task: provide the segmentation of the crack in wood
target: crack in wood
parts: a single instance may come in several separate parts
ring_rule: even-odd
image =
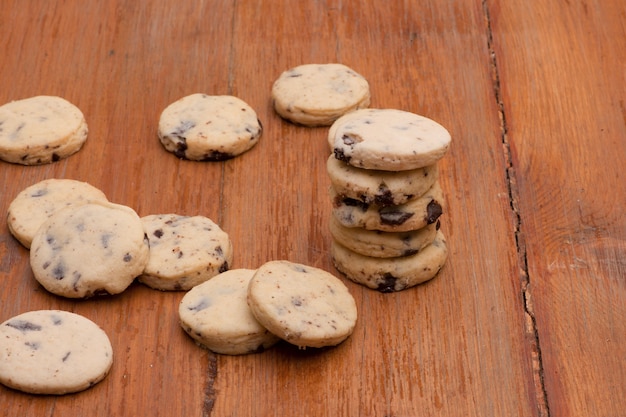
[[[533,375],[538,415],[542,417],[550,417],[550,410],[547,392],[544,380],[543,362],[537,324],[531,299],[531,284],[528,269],[528,261],[521,216],[518,209],[519,195],[516,180],[515,169],[509,141],[506,114],[502,97],[500,78],[495,49],[488,0],[482,0],[482,5],[487,31],[487,45],[490,58],[494,96],[497,105],[500,122],[501,140],[507,165],[505,170],[510,206],[515,218],[514,231],[518,261],[520,272],[521,290],[524,312],[527,321],[526,332],[532,340],[531,355]]]
[[[213,353],[209,352],[208,357],[207,381],[204,392],[204,398],[202,410],[202,417],[210,417],[212,413],[216,398],[216,392],[214,386],[214,384],[217,378],[218,369],[217,362],[217,355]]]

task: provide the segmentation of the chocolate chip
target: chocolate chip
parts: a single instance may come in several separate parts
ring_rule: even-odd
[[[35,198],[44,196],[48,194],[48,190],[46,189],[39,189],[29,196]]]
[[[383,282],[382,282],[378,285],[377,290],[383,293],[387,293],[394,292],[395,290],[395,284],[397,280],[397,278],[392,275],[388,273],[386,274],[385,274],[383,278]]]
[[[298,272],[301,273],[309,273],[309,272],[304,266],[298,265],[293,265],[293,269]]]
[[[224,262],[220,267],[219,269],[219,273],[222,273],[228,271],[229,267],[228,262]]]
[[[205,309],[210,306],[210,303],[208,299],[207,298],[203,298],[199,303],[193,306],[189,307],[188,306],[188,310],[193,311],[200,311]]]
[[[102,247],[106,249],[107,248],[108,248],[110,240],[112,237],[112,235],[110,234],[103,234],[100,239],[101,241]]]
[[[36,342],[25,342],[24,345],[25,345],[33,350],[38,350],[40,346],[40,343]]]
[[[63,355],[62,362],[66,362],[66,361],[69,357],[71,354],[71,352],[67,352],[64,356]]]
[[[186,139],[184,138],[178,138],[177,146],[175,150],[174,149],[174,153],[178,158],[182,159],[186,159],[186,151],[188,147],[186,143]]]
[[[74,271],[73,274],[73,288],[75,291],[79,291],[78,284],[82,276],[82,274],[77,271]]]
[[[130,253],[126,253],[123,258],[123,261],[126,262],[130,262],[133,258],[131,254]]]
[[[14,328],[23,332],[32,331],[41,331],[42,329],[43,328],[39,325],[25,320],[14,320],[7,323],[5,325]]]
[[[333,152],[336,159],[342,161],[346,163],[349,163],[351,159],[351,157],[345,154],[343,150],[338,148],[335,148]]]
[[[205,154],[201,160],[204,161],[224,161],[229,159],[233,159],[234,155],[230,153],[217,151],[212,151],[211,153]]]
[[[385,184],[381,184],[374,198],[374,203],[381,206],[386,206],[394,204],[393,194],[392,194]]]
[[[185,140],[184,134],[196,126],[195,122],[187,120],[188,121],[181,121],[181,122],[171,133],[171,135],[180,139]]]
[[[420,251],[416,249],[406,249],[402,254],[402,256],[409,256],[417,254]]]
[[[161,238],[164,234],[163,230],[162,229],[158,229],[154,231],[153,234],[156,238]]]
[[[60,262],[53,268],[52,273],[53,277],[58,280],[61,280],[65,278],[65,265],[61,262]]]
[[[348,146],[352,146],[356,143],[355,139],[347,135],[343,135],[341,139],[342,139],[343,143]]]
[[[428,204],[427,209],[427,215],[425,219],[428,224],[432,224],[433,223],[440,217],[443,212],[443,210],[441,206],[436,200],[433,200]]]
[[[348,197],[340,197],[340,204],[342,204],[351,207],[355,207],[359,208],[364,212],[368,210],[369,206],[369,204],[359,200],[350,198]]]
[[[379,210],[379,217],[382,224],[393,226],[402,225],[415,214],[413,213],[409,213],[397,210],[390,209],[386,211],[384,207],[383,209]]]

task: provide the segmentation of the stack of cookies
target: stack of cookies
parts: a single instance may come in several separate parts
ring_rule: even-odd
[[[335,267],[353,281],[384,293],[406,289],[433,278],[445,263],[448,253],[445,237],[439,228],[444,198],[438,179],[438,162],[448,151],[451,140],[450,134],[443,126],[423,116],[395,109],[360,109],[341,117],[330,127],[328,139],[332,153],[327,161],[327,171],[331,181],[330,196],[333,205],[330,226],[332,238],[331,254]]]

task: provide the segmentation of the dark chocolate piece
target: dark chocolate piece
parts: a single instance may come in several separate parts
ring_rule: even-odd
[[[443,211],[442,206],[435,200],[433,200],[428,204],[427,209],[427,215],[425,219],[428,224],[431,224],[435,222],[442,215]]]

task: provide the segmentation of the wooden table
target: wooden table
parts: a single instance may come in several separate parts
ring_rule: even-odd
[[[287,259],[336,272],[330,258],[326,128],[304,128],[285,122],[274,113],[269,94],[272,83],[283,70],[303,63],[342,62],[368,78],[372,92],[372,107],[405,109],[435,119],[450,130],[454,143],[439,167],[447,205],[441,221],[450,246],[450,258],[436,279],[407,291],[385,294],[345,281],[358,303],[359,320],[353,336],[336,348],[299,350],[284,343],[262,353],[243,356],[216,355],[197,347],[178,325],[177,308],[183,292],[157,292],[137,283],[118,296],[76,301],[50,295],[32,278],[27,251],[11,236],[4,221],[0,226],[0,322],[28,310],[57,308],[79,313],[98,323],[110,336],[116,356],[107,379],[83,393],[63,396],[35,396],[0,387],[0,415],[181,416],[626,416],[626,3],[622,1],[415,0],[380,2],[257,0],[152,1],[4,0],[0,12],[0,103],[41,94],[61,95],[84,111],[90,129],[88,142],[78,154],[53,164],[30,167],[0,163],[2,213],[21,189],[46,178],[70,178],[88,182],[104,191],[111,201],[132,207],[141,215],[161,213],[204,214],[230,234],[235,250],[234,268],[255,268],[268,260]],[[160,112],[172,101],[195,92],[236,95],[256,109],[265,129],[259,144],[246,154],[223,163],[181,161],[163,149],[155,135]]]

